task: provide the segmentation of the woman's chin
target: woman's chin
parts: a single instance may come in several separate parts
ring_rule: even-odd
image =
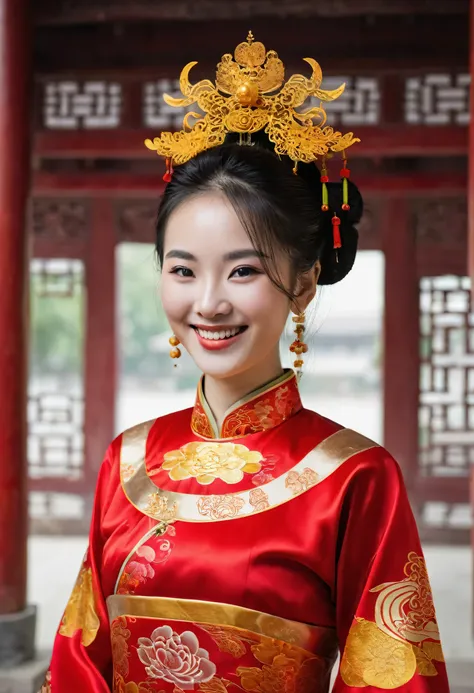
[[[256,364],[250,363],[248,356],[236,354],[224,354],[220,352],[213,353],[209,351],[209,354],[198,354],[192,353],[191,355],[197,366],[204,374],[217,379],[223,379],[231,378],[244,372]]]

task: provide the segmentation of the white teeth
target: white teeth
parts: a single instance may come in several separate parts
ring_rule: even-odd
[[[239,333],[241,328],[237,327],[235,328],[219,331],[212,331],[195,328],[200,336],[205,339],[216,340],[228,338],[234,336]]]

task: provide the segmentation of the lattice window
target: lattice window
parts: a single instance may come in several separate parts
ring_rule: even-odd
[[[405,89],[405,121],[414,124],[441,125],[455,124],[460,125],[468,125],[470,118],[469,98],[470,82],[470,74],[451,75],[447,74],[428,74],[423,76],[407,78]]]
[[[29,475],[32,480],[42,477],[76,479],[82,476],[84,439],[83,432],[84,404],[82,370],[83,328],[84,272],[82,263],[76,260],[33,260],[30,267],[31,287],[31,328],[29,397],[28,404],[28,422],[29,426],[28,447]],[[50,490],[55,491],[54,482]]]
[[[419,414],[420,442],[419,456],[422,473],[427,476],[469,476],[469,466],[474,463],[474,315],[470,303],[470,280],[463,277],[446,276],[422,279],[420,288],[421,328],[421,385]]]
[[[201,113],[196,103],[186,108],[177,108],[167,105],[162,98],[165,93],[177,98],[182,97],[178,80],[161,79],[155,82],[148,82],[144,84],[143,103],[143,120],[145,126],[154,127],[160,129],[166,129],[177,130],[182,128],[183,124],[183,118],[187,112],[191,112]]]
[[[48,477],[58,477],[72,479],[81,478],[83,462],[83,398],[79,395],[57,393],[30,393],[28,407],[29,430],[28,449],[29,473],[31,478]]]
[[[120,83],[101,81],[88,81],[81,84],[74,81],[55,81],[46,83],[44,95],[44,124],[46,128],[55,129],[101,129],[116,128],[120,126],[122,106],[122,95]]]
[[[75,296],[82,285],[83,279],[83,264],[78,260],[68,260],[56,259],[46,260],[36,259],[31,261],[30,270],[34,284],[34,289],[37,296],[42,297],[61,297],[65,298]]]
[[[377,124],[380,120],[380,98],[381,98],[379,81],[375,78],[365,77],[331,77],[324,78],[322,88],[330,90],[335,89],[345,82],[346,86],[344,93],[337,100],[323,104],[328,116],[328,124],[333,125],[341,125],[348,126]],[[312,105],[319,105],[320,101],[316,99],[311,99]]]

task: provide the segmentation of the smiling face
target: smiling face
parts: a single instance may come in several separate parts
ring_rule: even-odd
[[[176,208],[169,218],[165,231],[161,288],[162,303],[172,329],[204,374],[220,379],[230,378],[255,371],[256,383],[270,380],[281,372],[279,353],[279,340],[290,310],[290,299],[273,284],[265,272],[259,254],[255,249],[231,204],[221,192],[210,192],[193,196]],[[276,256],[277,272],[286,287],[291,288],[291,270],[289,261],[282,252]]]

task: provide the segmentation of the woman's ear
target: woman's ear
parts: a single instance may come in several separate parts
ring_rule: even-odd
[[[300,314],[305,311],[308,306],[315,296],[317,284],[321,271],[321,264],[318,260],[314,267],[306,272],[300,275],[296,283],[295,292],[295,298],[290,309],[296,314]]]

